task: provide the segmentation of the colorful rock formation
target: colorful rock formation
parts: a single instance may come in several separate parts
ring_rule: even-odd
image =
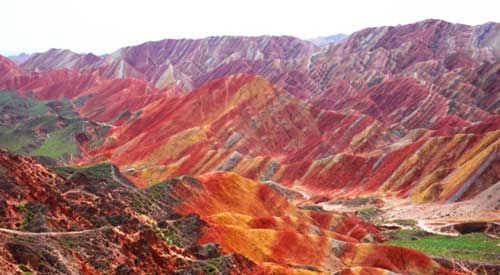
[[[32,55],[19,64],[0,56],[0,146],[18,154],[28,154],[49,165],[94,165],[105,161],[115,164],[55,169],[56,173],[27,157],[17,157],[2,151],[2,207],[4,215],[1,247],[5,273],[19,272],[21,262],[29,271],[96,274],[110,272],[161,273],[161,269],[176,274],[207,273],[215,267],[225,275],[236,269],[242,274],[306,274],[339,272],[343,274],[452,274],[424,255],[404,249],[365,242],[382,240],[379,230],[351,215],[321,211],[311,204],[369,196],[384,200],[400,200],[410,203],[451,203],[473,199],[500,181],[500,48],[498,23],[470,26],[435,20],[428,20],[409,25],[363,29],[336,43],[321,48],[294,37],[213,37],[195,40],[164,40],[123,48],[104,57],[55,49]],[[76,232],[75,252],[67,247],[66,233],[29,235],[48,244],[23,242],[16,237],[33,230],[45,232]],[[102,261],[90,255],[103,256]]]
[[[31,158],[11,155],[1,150],[0,159],[2,190],[0,200],[2,214],[1,242],[2,273],[35,272],[59,274],[147,273],[154,274],[209,274],[214,272],[221,274],[327,274],[334,272],[376,272],[372,274],[387,274],[391,271],[404,274],[458,274],[444,268],[423,254],[409,249],[358,242],[365,239],[381,239],[381,234],[377,228],[353,216],[315,210],[301,210],[289,203],[286,198],[266,185],[255,182],[232,173],[221,172],[203,175],[196,178],[186,177],[169,180],[141,190],[134,187],[110,163],[78,168],[60,167],[52,171]]]

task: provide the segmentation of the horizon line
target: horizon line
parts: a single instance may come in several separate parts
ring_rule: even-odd
[[[13,51],[11,52],[0,50],[0,55],[8,58],[23,55],[31,55],[43,53],[53,50],[66,50],[81,55],[85,55],[90,54],[101,57],[102,56],[111,54],[123,48],[139,46],[148,43],[152,43],[167,40],[203,40],[212,38],[231,37],[249,38],[270,37],[290,37],[302,40],[303,41],[307,41],[315,45],[311,40],[325,38],[338,35],[343,35],[348,36],[366,29],[370,29],[388,27],[397,27],[416,24],[427,21],[437,21],[449,23],[455,25],[464,25],[472,27],[480,26],[490,24],[500,24],[500,22],[493,21],[489,21],[479,24],[468,24],[457,22],[452,22],[449,20],[433,18],[425,19],[409,23],[390,25],[368,26],[350,33],[342,33],[342,32],[306,38],[289,34],[271,34],[249,35],[234,35],[232,34],[210,35],[199,37],[185,37],[179,38],[169,37],[158,39],[154,39],[120,47],[114,50],[98,53],[100,51],[76,51],[69,48],[57,47],[52,47],[45,50],[29,52],[25,51]]]

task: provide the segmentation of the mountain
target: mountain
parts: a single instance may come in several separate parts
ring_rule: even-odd
[[[14,62],[7,58],[2,56],[0,56],[0,80],[5,81],[7,81],[12,78],[18,76],[23,73],[21,71]]]
[[[329,45],[330,44],[335,44],[342,41],[342,40],[346,39],[349,35],[343,34],[334,34],[336,35],[318,37],[308,40],[310,41],[314,44],[319,47],[324,47]]]
[[[304,59],[317,49],[314,45],[296,38],[287,36],[275,37],[270,36],[252,37],[228,37],[212,37],[195,40],[165,40],[154,42],[149,42],[135,46],[123,48],[107,56],[102,64],[109,65],[119,63],[126,68],[130,68],[141,75],[149,82],[157,87],[162,87],[166,84],[174,84],[188,90],[195,88],[209,80],[236,73],[244,72],[271,76],[285,66],[304,66]],[[119,71],[114,74],[123,77]]]
[[[23,52],[17,55],[9,56],[7,57],[14,62],[19,65],[25,61],[30,58],[31,54],[28,54]]]
[[[30,71],[46,71],[66,68],[67,69],[79,69],[91,67],[102,59],[100,57],[90,53],[88,54],[78,54],[68,50],[60,49],[51,49],[45,52],[33,54],[23,62],[19,65],[25,70]]]
[[[2,179],[6,192],[2,194],[5,217],[0,230],[8,241],[1,242],[6,274],[18,272],[153,274],[168,272],[175,274],[331,274],[452,274],[460,268],[448,265],[453,272],[415,250],[381,244],[401,227],[417,231],[411,238],[425,238],[435,233],[455,235],[468,231],[498,237],[498,183],[500,179],[500,50],[498,22],[472,26],[427,19],[413,24],[362,29],[337,42],[320,47],[291,36],[232,37],[228,36],[199,39],[168,39],[122,48],[104,57],[55,49],[33,55],[20,65],[0,55],[0,147],[9,150],[0,153]],[[21,241],[22,237],[37,238],[35,242]],[[36,236],[35,231],[54,232]]]
[[[141,116],[129,124],[113,132],[113,142],[104,142],[103,151],[97,149],[96,154],[103,154],[114,162],[127,166],[136,163],[158,164],[158,167],[148,165],[146,171],[141,171],[140,166],[132,165],[139,177],[149,182],[154,182],[168,175],[194,174],[219,169],[237,171],[242,174],[253,178],[270,179],[278,172],[279,163],[308,148],[316,157],[329,152],[323,142],[327,133],[335,131],[345,131],[347,125],[327,125],[332,122],[345,120],[354,121],[360,119],[359,114],[346,114],[331,112],[320,114],[321,110],[309,106],[283,91],[277,89],[261,77],[241,74],[213,81],[182,97],[166,99],[143,112]],[[391,137],[376,129],[376,124],[372,132],[372,146],[387,144]],[[351,134],[350,139],[363,130],[368,124],[376,122],[367,117],[365,124]],[[345,142],[339,145],[338,150],[351,150]],[[359,151],[370,149],[370,144],[360,145]],[[139,144],[149,144],[146,149]],[[261,174],[268,169],[267,175]]]
[[[74,100],[73,109],[83,115],[99,122],[120,121],[121,116],[127,116],[162,96],[174,96],[182,94],[180,88],[173,86],[167,86],[161,90],[153,87],[143,80],[131,78],[123,78],[109,79],[101,76],[99,70],[85,70],[64,68],[42,72],[33,72],[27,71],[5,58],[4,69],[0,71],[0,89],[13,90],[24,96],[40,100],[60,100],[69,99]],[[102,105],[107,102],[106,108]],[[5,71],[3,77],[1,71]]]
[[[170,39],[126,47],[104,57],[95,56],[91,54],[81,55],[65,50],[54,49],[34,55],[21,66],[27,70],[51,70],[65,68],[88,70],[99,67],[99,76],[107,78],[117,78],[132,77],[147,80],[151,85],[161,88],[166,84],[182,87],[187,92],[202,85],[208,81],[237,73],[259,74],[275,84],[283,84],[289,90],[298,84],[297,92],[318,91],[325,91],[338,81],[340,76],[345,74],[356,88],[378,81],[389,74],[399,74],[408,75],[416,71],[424,71],[432,69],[424,61],[436,60],[448,71],[468,65],[475,67],[482,61],[494,61],[499,53],[497,39],[498,23],[489,23],[478,26],[460,25],[438,20],[427,20],[421,22],[395,27],[382,27],[366,29],[355,33],[339,43],[334,44],[323,50],[317,47],[310,42],[287,36],[275,37],[270,36],[252,37],[212,37],[194,40],[186,39],[176,40]],[[427,68],[408,68],[406,73],[401,69],[413,64]],[[357,64],[356,60],[365,60],[365,64]],[[433,68],[443,73],[443,67]],[[364,41],[362,48],[358,46],[359,41]],[[324,76],[323,70],[328,70],[328,74]],[[375,54],[378,58],[367,58]],[[361,80],[350,79],[356,76]],[[423,75],[416,78],[429,77]]]
[[[145,80],[157,88],[164,88],[168,86],[177,86],[182,88],[186,91],[196,88],[210,80],[237,73],[248,73],[264,75],[268,77],[278,77],[280,73],[288,68],[307,67],[307,57],[320,49],[311,43],[289,36],[271,36],[249,37],[226,36],[222,37],[210,37],[203,39],[183,39],[179,40],[169,39],[122,48],[108,55],[101,57],[90,54],[78,54],[67,50],[53,49],[46,52],[34,54],[27,60],[21,64],[21,68],[30,72],[43,72],[60,69],[73,69],[81,71],[89,71],[95,69],[100,76],[106,78],[123,78],[132,77]]]
[[[145,110],[142,115],[131,123],[112,132],[112,140],[91,153],[110,160],[132,172],[138,183],[153,183],[170,176],[204,173],[215,170],[230,170],[254,179],[270,180],[305,190],[311,194],[321,193],[323,197],[351,194],[357,195],[376,191],[395,192],[404,197],[410,196],[416,201],[421,202],[447,199],[453,201],[472,197],[495,183],[499,176],[496,171],[497,162],[494,157],[498,151],[499,124],[497,119],[490,123],[468,124],[464,121],[459,122],[459,130],[451,130],[440,122],[426,131],[421,125],[410,126],[421,129],[400,137],[390,126],[399,124],[402,130],[406,123],[414,123],[406,116],[395,117],[395,121],[387,122],[377,120],[375,114],[364,114],[357,111],[338,112],[315,108],[277,89],[264,79],[250,75],[238,75],[213,81],[183,97],[166,99]],[[416,97],[419,86],[412,79],[403,86],[397,81],[373,87],[400,104],[405,104],[404,98],[411,98],[404,91],[412,91]],[[421,110],[422,114],[441,115],[436,110],[443,109],[438,105],[432,109]],[[409,100],[405,108],[429,108],[425,103],[422,107]],[[424,116],[415,121],[426,122],[433,119]],[[382,103],[392,111],[398,108]],[[475,127],[481,127],[481,132],[475,132]],[[475,181],[474,188],[469,184],[470,180]],[[428,97],[426,89],[421,98]],[[440,133],[445,130],[439,127],[446,127],[445,136]]]
[[[128,172],[138,185],[150,184],[171,176],[206,173],[215,170],[231,170],[257,180],[271,180],[331,199],[340,195],[339,190],[354,196],[376,191],[411,199],[416,202],[464,200],[475,196],[495,183],[498,178],[494,156],[498,150],[495,140],[500,124],[498,110],[498,52],[497,35],[499,24],[491,23],[478,26],[468,26],[436,20],[427,20],[403,26],[370,28],[354,33],[344,40],[322,50],[307,42],[291,37],[214,37],[196,40],[163,40],[120,49],[102,59],[61,50],[53,50],[33,56],[19,67],[6,59],[3,79],[0,86],[17,90],[24,96],[47,100],[70,98],[79,116],[110,124],[113,129],[95,146],[81,150],[89,153],[80,161],[111,160]],[[168,81],[158,85],[162,74]]]

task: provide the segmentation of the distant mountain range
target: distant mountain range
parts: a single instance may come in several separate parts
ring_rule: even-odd
[[[13,61],[17,64],[20,64],[24,62],[31,57],[31,54],[22,53],[17,55],[8,56],[9,59]]]
[[[322,47],[332,44],[334,44],[346,39],[349,35],[343,34],[335,34],[337,35],[326,36],[314,38],[309,40],[310,41],[317,46]]]

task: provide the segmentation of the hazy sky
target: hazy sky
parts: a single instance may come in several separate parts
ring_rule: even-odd
[[[124,0],[2,0],[0,4],[0,54],[7,55],[23,52],[30,52],[44,51],[50,48],[65,48],[80,52],[93,52],[99,54],[111,52],[121,47],[164,38],[198,38],[216,35],[290,35],[305,38],[352,32],[367,27],[410,23],[430,18],[442,19],[456,23],[476,25],[491,21],[500,22],[500,1],[494,0],[455,1],[431,0],[363,0],[325,1],[315,0],[289,1],[281,0],[182,0],[177,1],[145,0],[138,1]]]

